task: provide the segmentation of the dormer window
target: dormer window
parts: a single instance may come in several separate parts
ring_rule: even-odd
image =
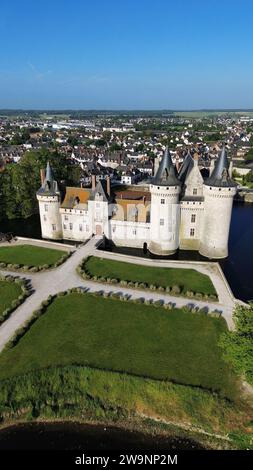
[[[197,195],[197,188],[194,188],[193,191],[193,195]]]

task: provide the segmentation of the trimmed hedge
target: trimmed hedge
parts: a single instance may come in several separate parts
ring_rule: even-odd
[[[159,300],[145,299],[143,297],[137,298],[133,298],[129,295],[121,292],[106,292],[102,290],[96,291],[90,291],[86,288],[75,287],[69,289],[65,291],[60,292],[55,295],[50,295],[47,299],[43,301],[38,309],[34,311],[32,316],[30,318],[21,328],[16,331],[14,335],[6,345],[5,348],[10,349],[15,346],[22,337],[29,329],[36,320],[42,315],[46,312],[48,306],[52,303],[55,298],[61,297],[67,295],[71,293],[77,293],[85,295],[99,296],[101,297],[113,299],[119,301],[126,301],[131,302],[135,304],[142,304],[149,305],[157,307],[162,307],[167,310],[172,310],[176,305],[172,302],[165,303],[163,300]],[[208,314],[213,317],[219,317],[223,314],[217,310],[209,313],[207,308],[201,309],[191,304],[182,307],[182,311],[183,310],[190,313],[197,313],[202,315],[206,315]]]
[[[65,262],[73,253],[74,252],[70,251],[68,252],[64,252],[63,256],[57,261],[53,264],[46,264],[38,266],[25,265],[21,264],[14,264],[1,262],[0,265],[0,269],[4,269],[12,271],[23,272],[29,272],[34,273],[48,270],[49,269],[55,268],[59,266]]]
[[[95,275],[93,276],[85,270],[85,263],[89,257],[84,260],[81,263],[77,268],[77,272],[83,279],[90,280],[95,282],[111,284],[118,285],[122,287],[145,290],[157,291],[163,293],[171,294],[173,296],[180,296],[194,299],[198,300],[213,301],[218,301],[218,296],[213,294],[203,294],[198,292],[188,291],[184,293],[182,289],[179,285],[174,285],[165,287],[154,284],[149,284],[142,282],[138,282],[130,281],[122,279],[117,279],[108,277],[106,278]]]
[[[10,275],[4,276],[0,276],[0,281],[7,281],[14,282],[20,285],[20,287],[22,292],[23,293],[18,296],[18,298],[12,301],[10,306],[4,310],[0,316],[0,324],[2,324],[11,314],[19,305],[21,305],[28,296],[31,295],[31,288],[30,281],[26,279],[16,278]]]

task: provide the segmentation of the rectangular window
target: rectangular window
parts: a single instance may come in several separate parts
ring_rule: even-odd
[[[191,222],[194,223],[195,223],[196,219],[196,214],[192,214],[191,217]]]
[[[116,226],[112,226],[112,231],[114,234],[116,230]]]
[[[190,231],[190,236],[193,237],[194,237],[195,233],[195,229],[191,228]]]
[[[52,230],[55,231],[56,231],[56,225],[54,224],[52,224]]]
[[[160,226],[164,226],[164,219],[160,219]]]
[[[67,229],[67,225],[65,224],[63,224],[63,229],[66,230]]]
[[[72,230],[73,228],[73,224],[71,222],[69,225],[69,229]]]
[[[194,188],[193,191],[193,195],[197,195],[197,188]]]
[[[165,199],[161,199],[161,204],[165,204]]]
[[[82,224],[79,224],[79,231],[82,231],[83,229],[83,228]]]
[[[133,231],[133,235],[136,235],[137,232],[135,228]]]
[[[46,214],[45,216],[44,214],[43,219],[46,223],[47,219]]]
[[[48,205],[46,204],[45,203],[44,208],[45,212],[48,212]]]
[[[68,221],[68,216],[66,214],[64,217],[65,222],[66,221]]]

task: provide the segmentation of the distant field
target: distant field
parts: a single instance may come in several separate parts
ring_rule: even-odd
[[[197,111],[177,111],[173,112],[173,116],[191,118],[204,118],[218,116],[225,115],[229,115],[234,116],[232,115],[241,116],[246,116],[253,117],[253,111],[221,111],[217,110],[203,111],[199,111],[195,110]]]
[[[23,374],[30,371],[53,366],[78,365],[94,367],[107,370],[123,372],[139,376],[197,386],[216,391],[227,397],[235,397],[237,389],[236,380],[228,365],[223,361],[217,342],[221,333],[227,329],[224,319],[209,317],[203,314],[186,313],[178,309],[171,310],[116,300],[85,294],[72,293],[54,300],[47,310],[31,327],[14,348],[4,351],[0,356],[0,379]]]
[[[12,301],[17,299],[22,293],[22,291],[20,285],[14,282],[2,280],[0,280],[0,317],[4,310],[11,306]]]
[[[211,295],[209,294],[215,295],[216,293],[215,289],[209,277],[193,269],[171,268],[164,268],[144,266],[131,263],[127,263],[90,256],[84,263],[85,270],[93,276],[114,278],[116,279],[151,284],[164,287],[176,285],[180,286],[184,294],[187,291],[191,291]]]
[[[17,245],[15,246],[4,246],[0,247],[0,262],[3,262],[7,264],[16,264],[28,266],[39,266],[47,264],[50,266],[54,265],[58,260],[60,260],[65,253],[65,251],[48,248],[45,248],[32,245]]]

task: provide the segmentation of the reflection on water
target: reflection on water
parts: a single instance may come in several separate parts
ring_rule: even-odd
[[[105,427],[101,425],[89,425],[67,422],[65,423],[37,423],[21,424],[4,429],[0,431],[0,451],[5,449],[28,450],[83,450],[112,451],[121,450],[128,451],[132,450],[149,451],[190,450],[201,450],[205,448],[198,443],[189,439],[172,436],[167,437],[163,436],[153,436],[114,427]]]
[[[252,277],[253,255],[253,204],[245,204],[235,203],[233,208],[229,244],[229,258],[220,261],[221,266],[235,296],[243,300],[249,300],[253,299],[253,284]],[[39,215],[35,215],[27,219],[19,219],[1,222],[0,231],[7,232],[11,232],[15,235],[36,238],[41,238]],[[190,260],[192,261],[207,260],[197,252],[189,251],[179,251],[168,259]],[[132,255],[136,256],[147,257],[151,256],[146,250],[145,254],[142,249],[122,248],[113,247],[113,251]]]

